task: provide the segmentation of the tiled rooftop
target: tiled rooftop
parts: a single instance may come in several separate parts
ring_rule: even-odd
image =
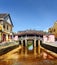
[[[9,14],[3,13],[5,14],[0,14],[0,18],[3,18],[7,16]]]

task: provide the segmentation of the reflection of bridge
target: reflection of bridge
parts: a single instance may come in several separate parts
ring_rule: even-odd
[[[25,36],[27,37],[23,37],[19,38],[19,43],[22,47],[21,55],[22,54],[24,54],[23,51],[25,50],[25,55],[27,55],[28,51],[28,43],[29,45],[28,41],[31,41],[33,46],[33,50],[35,51],[33,51],[35,56],[37,53],[36,49],[37,50],[38,47],[38,54],[40,54],[40,43],[42,40],[42,38],[34,36],[32,38],[31,36],[29,37]],[[26,49],[23,48],[24,46],[25,48]]]

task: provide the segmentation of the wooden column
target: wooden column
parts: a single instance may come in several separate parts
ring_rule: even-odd
[[[38,55],[40,55],[40,38],[38,41]]]
[[[25,56],[27,56],[27,39],[25,39]]]
[[[0,23],[0,42],[2,42],[2,29],[3,27]]]
[[[2,33],[0,31],[0,43],[2,40]]]
[[[22,47],[21,51],[21,55],[23,55],[23,40],[21,40],[21,47]]]
[[[8,41],[8,34],[6,34],[6,41]]]
[[[34,55],[38,54],[36,52],[36,39],[34,39]]]

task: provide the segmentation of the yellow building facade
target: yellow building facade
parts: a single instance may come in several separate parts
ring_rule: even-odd
[[[0,14],[0,42],[11,41],[12,39],[12,32],[13,24],[11,18],[9,14]]]
[[[57,37],[57,20],[52,27],[48,29],[48,32],[54,34],[56,39]]]

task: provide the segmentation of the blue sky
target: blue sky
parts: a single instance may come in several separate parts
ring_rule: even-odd
[[[54,24],[54,23],[57,19],[57,0],[0,0],[0,13],[10,13],[11,18],[14,25],[13,31],[15,32],[29,29],[36,30],[46,30]]]

